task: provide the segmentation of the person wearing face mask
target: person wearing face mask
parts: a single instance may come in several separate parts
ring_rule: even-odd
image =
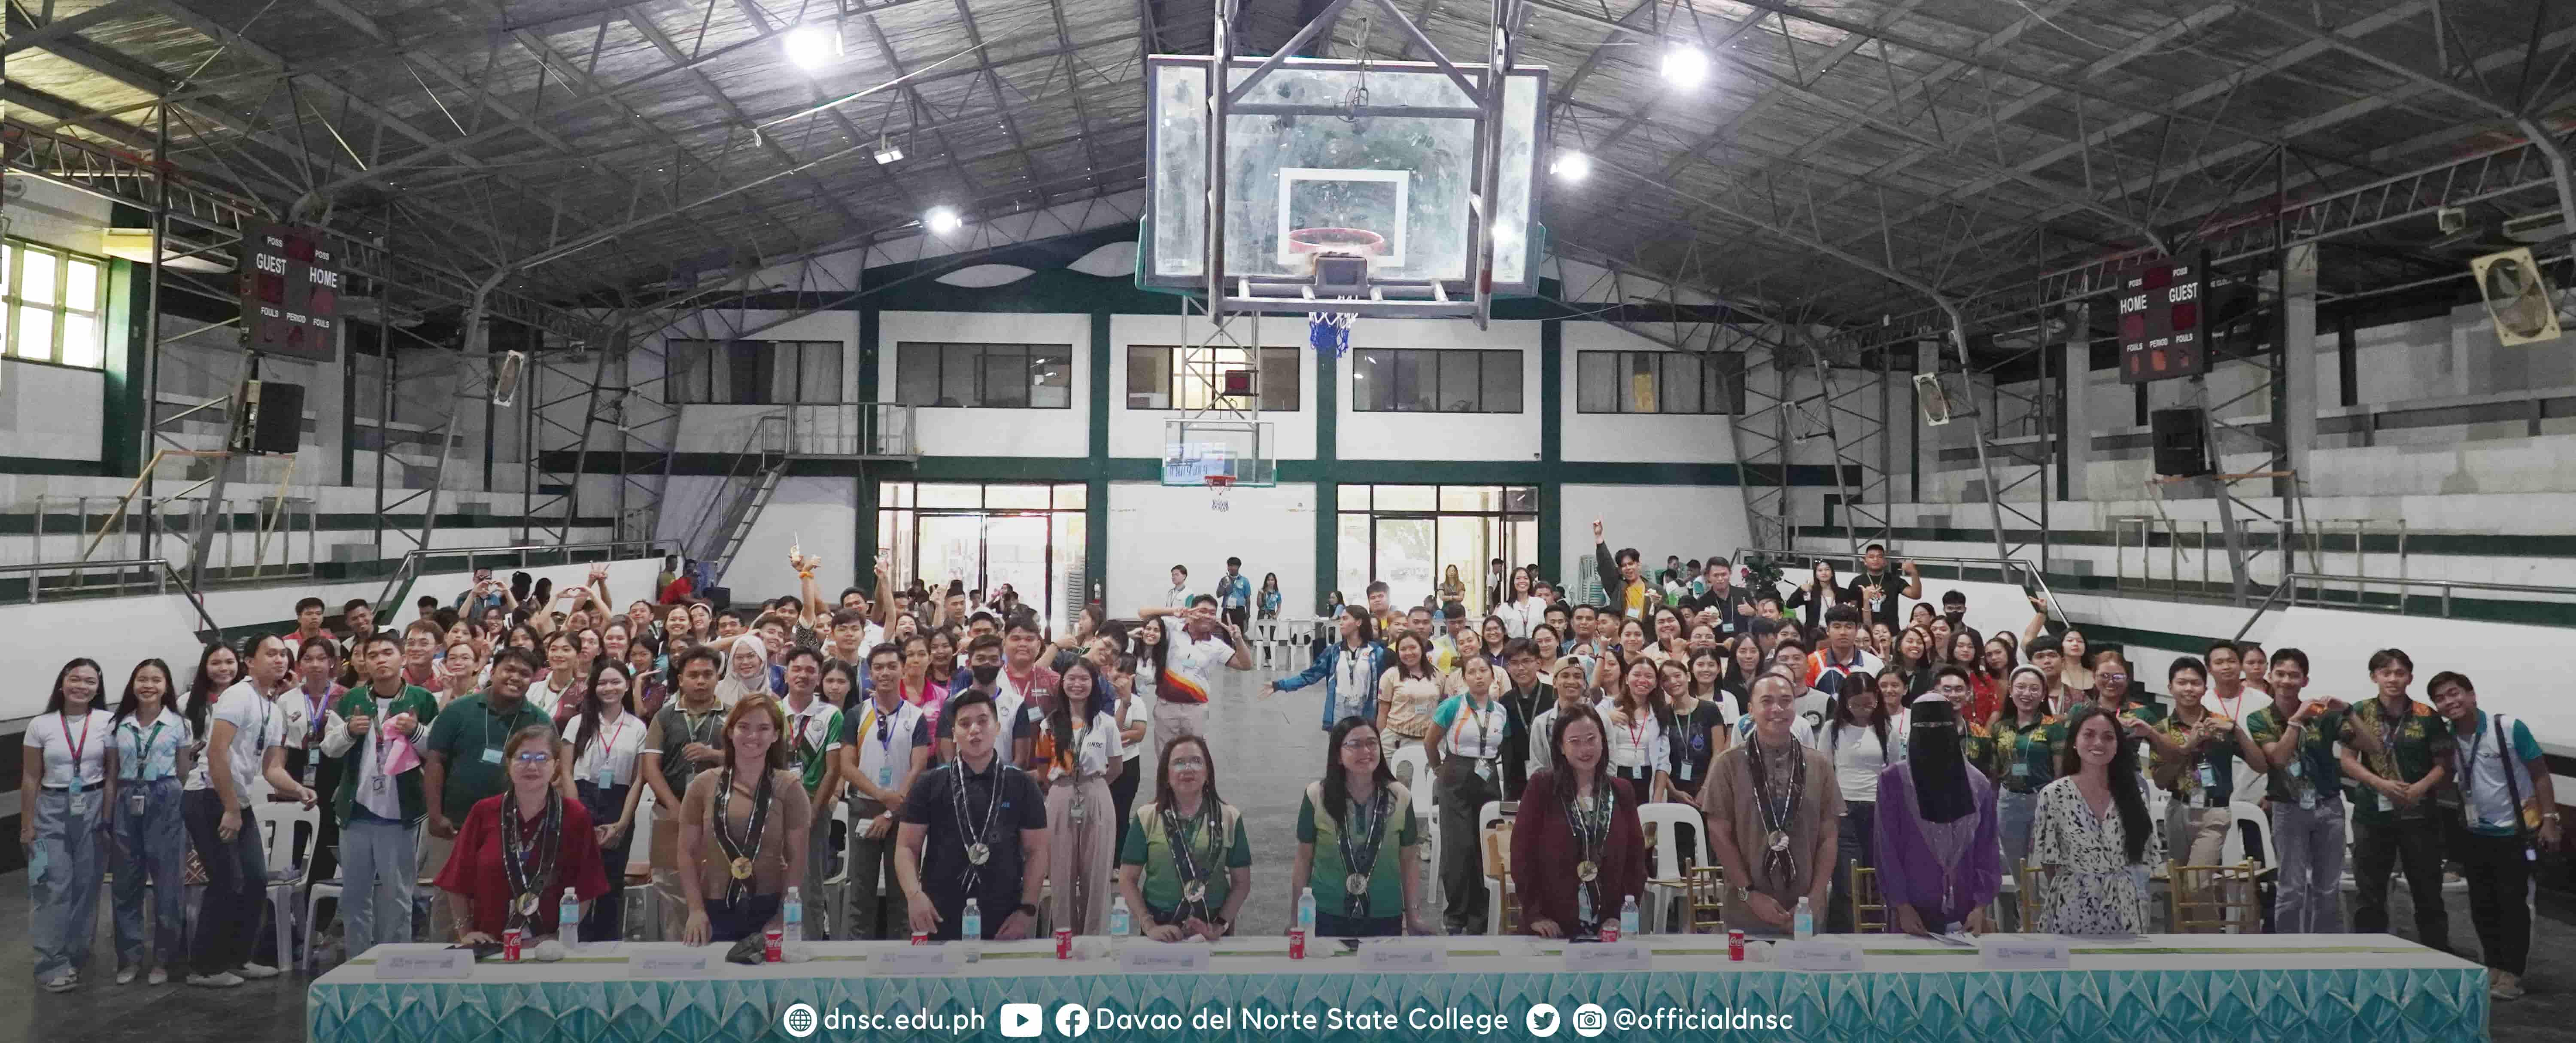
[[[1874,846],[1882,901],[1890,911],[1892,929],[1917,935],[1945,933],[1955,928],[1978,934],[1987,930],[1984,908],[2000,891],[2002,873],[1997,802],[1992,784],[1967,766],[1959,711],[1946,695],[1932,693],[1910,707],[1906,759],[1877,772]]]
[[[1003,640],[997,635],[987,634],[969,641],[966,654],[967,667],[951,681],[964,687],[962,691],[981,691],[993,697],[995,716],[995,744],[1007,762],[1025,771],[1032,768],[1037,724],[1023,712],[1002,717],[1001,695],[997,692],[1003,668]],[[956,759],[956,742],[952,722],[944,712],[934,722],[934,735],[938,744],[937,762],[944,765]]]
[[[2135,761],[2134,745],[2124,740],[2118,716],[2100,706],[2085,706],[2076,713],[2069,728],[2072,737],[2058,777],[2041,790],[2032,840],[2032,858],[2047,869],[2042,888],[2041,932],[2070,935],[2135,935],[2148,930],[2147,870],[2164,861],[2164,845],[2149,816]]]

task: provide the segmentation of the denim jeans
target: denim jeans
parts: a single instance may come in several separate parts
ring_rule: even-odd
[[[257,940],[266,896],[267,868],[255,807],[245,804],[240,811],[240,829],[228,843],[218,837],[223,807],[214,789],[188,791],[182,799],[188,831],[208,875],[193,936],[192,973],[207,975],[226,973],[245,965]]]
[[[32,905],[30,934],[34,952],[34,974],[40,981],[76,970],[89,961],[96,919],[96,907],[102,882],[104,837],[101,826],[106,794],[103,788],[80,794],[48,788],[39,793],[36,808],[36,836],[28,867]]]
[[[169,966],[185,963],[185,856],[188,845],[182,809],[182,784],[178,778],[165,779],[120,782],[117,806],[113,809],[115,849],[113,901],[117,958],[119,967]],[[135,812],[132,797],[142,796],[142,812]],[[148,879],[151,909],[144,907]],[[146,959],[146,942],[150,943],[151,960]]]
[[[2276,930],[2284,934],[2324,934],[2343,933],[2339,889],[2345,854],[2345,805],[2338,796],[2319,800],[2314,808],[2301,808],[2294,802],[2275,800],[2270,809],[2277,849],[2281,862],[2275,914]]]
[[[339,833],[344,888],[341,904],[347,958],[355,959],[376,944],[407,943],[412,940],[412,913],[415,889],[416,827],[379,819],[354,817]]]

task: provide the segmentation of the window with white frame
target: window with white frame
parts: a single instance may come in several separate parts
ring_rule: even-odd
[[[104,366],[106,265],[102,259],[22,240],[0,240],[0,312],[0,352],[11,358],[95,369]]]
[[[842,402],[842,362],[846,346],[842,341],[728,341],[674,340],[666,343],[665,399],[668,404],[733,404],[766,405],[833,404]]]

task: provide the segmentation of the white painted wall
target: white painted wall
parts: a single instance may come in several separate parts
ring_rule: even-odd
[[[1108,446],[1113,457],[1162,459],[1168,447],[1166,421],[1185,418],[1184,410],[1132,410],[1128,408],[1128,348],[1132,345],[1179,347],[1210,336],[1211,326],[1203,316],[1180,317],[1176,304],[1173,316],[1119,314],[1111,318],[1110,384],[1111,416]],[[1299,409],[1294,412],[1263,412],[1258,420],[1268,425],[1271,442],[1264,450],[1271,460],[1314,459],[1316,441],[1316,369],[1312,350],[1303,350],[1306,334],[1303,319],[1289,316],[1263,316],[1256,331],[1249,316],[1229,324],[1239,343],[1300,347]],[[1078,440],[1073,454],[1083,453]]]
[[[8,360],[0,363],[0,455],[62,460],[95,461],[101,457],[104,373],[97,371]]]
[[[1212,593],[1229,555],[1244,559],[1243,571],[1257,584],[1264,573],[1278,572],[1282,584],[1284,612],[1313,602],[1316,490],[1312,484],[1293,484],[1267,488],[1239,488],[1229,493],[1230,510],[1212,512],[1207,490],[1136,482],[1111,483],[1108,516],[1109,561],[1105,602],[1113,614],[1126,615],[1143,605],[1161,605],[1170,585],[1168,571],[1175,563],[1188,567],[1192,593]]]
[[[886,312],[879,316],[880,393],[891,397],[898,386],[897,367],[902,341],[929,341],[959,343],[1038,343],[1070,345],[1072,371],[1069,409],[994,409],[922,407],[915,412],[923,455],[982,455],[1036,457],[1087,457],[1090,366],[1090,316],[1073,314]]]
[[[1521,352],[1523,405],[1519,413],[1444,413],[1362,412],[1354,409],[1357,368],[1346,360],[1339,368],[1339,456],[1345,459],[1398,460],[1445,458],[1502,461],[1534,461],[1540,458],[1540,404],[1542,375],[1538,348],[1542,323],[1534,321],[1501,321],[1480,332],[1468,320],[1360,320],[1354,321],[1351,339],[1353,352],[1369,347],[1417,349],[1507,349]]]
[[[1560,579],[1577,584],[1592,566],[1594,547],[1590,523],[1597,517],[1605,522],[1604,540],[1612,551],[1631,546],[1641,550],[1651,572],[1660,569],[1665,555],[1677,554],[1687,561],[1715,554],[1732,557],[1736,549],[1748,543],[1741,489],[1733,486],[1633,486],[1568,484],[1561,489],[1563,516]]]
[[[799,580],[785,559],[792,543],[800,545],[805,553],[824,559],[816,577],[826,597],[835,597],[858,571],[873,569],[873,559],[854,560],[856,534],[858,481],[850,478],[785,476],[727,571],[724,584],[735,592],[735,602],[755,602],[800,590]]]
[[[0,692],[0,721],[12,727],[42,711],[51,679],[68,658],[87,657],[101,662],[110,699],[121,693],[126,676],[141,659],[157,657],[168,662],[184,688],[201,647],[195,634],[204,627],[184,597],[175,595],[89,599],[0,606],[0,625],[22,634],[44,634],[44,640],[15,642],[0,650],[0,669],[24,681]],[[207,612],[223,627],[279,620],[290,629],[294,602],[306,596],[320,597],[335,610],[349,598],[375,598],[383,589],[381,581],[247,590],[218,590],[207,595]],[[609,565],[609,590],[621,603],[649,594],[661,564],[659,558],[618,561]],[[433,594],[449,600],[470,584],[470,573],[421,576],[406,601]],[[533,576],[551,578],[559,589],[585,582],[589,564],[526,569]],[[407,604],[386,618],[389,625],[406,625],[416,617]]]
[[[1691,463],[1731,462],[1738,458],[1730,416],[1586,414],[1578,413],[1577,353],[1588,350],[1664,351],[1661,346],[1610,324],[1598,322],[1567,322],[1562,325],[1561,366],[1555,378],[1562,386],[1563,442],[1561,458],[1568,461]],[[1536,409],[1535,385],[1532,386],[1531,408]]]

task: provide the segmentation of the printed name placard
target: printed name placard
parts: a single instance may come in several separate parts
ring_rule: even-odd
[[[1837,938],[1819,937],[1778,943],[1779,962],[1790,969],[1831,972],[1859,972],[1863,966],[1863,955],[1857,943]]]
[[[1365,942],[1360,948],[1363,969],[1392,972],[1416,972],[1445,970],[1446,946],[1410,941]]]
[[[1203,973],[1211,968],[1212,950],[1201,945],[1140,943],[1131,941],[1119,950],[1119,963],[1122,971],[1138,973]]]
[[[704,977],[710,968],[709,956],[703,952],[651,952],[631,955],[628,959],[629,977],[635,979],[692,979]]]
[[[2019,934],[1992,934],[1978,937],[1978,946],[1981,966],[1991,969],[2067,969],[2070,965],[2070,948],[2065,939],[2047,935]]]
[[[954,945],[933,944],[910,946],[872,953],[869,958],[869,970],[880,975],[915,976],[922,975],[947,975],[956,973],[962,965],[962,954],[957,952]]]
[[[1595,944],[1569,944],[1564,948],[1565,969],[1570,972],[1628,972],[1649,970],[1653,951],[1644,941],[1633,939],[1624,939],[1618,942]]]
[[[402,951],[379,949],[376,956],[375,977],[381,980],[462,980],[470,977],[473,969],[473,952],[469,949],[445,949]]]

